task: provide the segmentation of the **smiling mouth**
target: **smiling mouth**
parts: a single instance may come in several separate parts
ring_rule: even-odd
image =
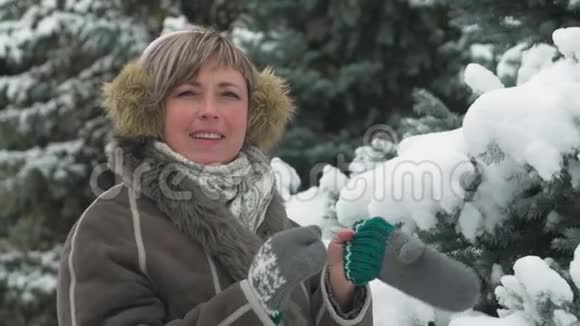
[[[205,140],[219,140],[225,138],[225,136],[221,134],[217,133],[209,132],[199,132],[197,133],[190,133],[190,137],[194,139]]]

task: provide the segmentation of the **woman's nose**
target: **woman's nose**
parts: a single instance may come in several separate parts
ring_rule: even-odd
[[[215,101],[212,99],[204,99],[201,104],[201,106],[199,110],[199,114],[200,118],[205,119],[218,119],[219,117],[219,113],[218,108]]]

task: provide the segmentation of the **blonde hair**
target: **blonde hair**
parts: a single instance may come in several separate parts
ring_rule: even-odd
[[[162,35],[147,46],[140,58],[141,65],[152,78],[153,86],[153,97],[156,101],[155,105],[161,109],[163,101],[174,87],[194,77],[202,66],[211,58],[215,58],[220,66],[229,67],[239,72],[245,80],[250,99],[255,82],[256,68],[247,55],[227,38],[216,31],[202,27],[195,27],[190,29],[173,32]]]

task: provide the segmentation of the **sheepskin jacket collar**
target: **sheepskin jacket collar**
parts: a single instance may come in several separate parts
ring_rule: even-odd
[[[172,166],[174,162],[152,149],[152,138],[117,138],[110,145],[108,151],[110,168],[122,178],[123,183],[137,193],[153,201],[164,216],[172,221],[176,228],[201,245],[230,275],[235,282],[247,278],[247,273],[254,255],[265,239],[275,233],[294,226],[287,217],[282,200],[276,192],[269,206],[264,221],[255,234],[242,226],[226,207],[225,203],[210,199],[204,193],[201,187],[191,179],[183,178],[174,184],[176,170]]]

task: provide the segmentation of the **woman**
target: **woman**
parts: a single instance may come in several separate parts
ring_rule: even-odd
[[[275,179],[265,154],[281,137],[293,109],[283,82],[267,70],[259,73],[244,53],[219,33],[199,28],[167,34],[150,43],[137,62],[128,64],[114,81],[105,87],[105,106],[114,125],[116,138],[109,148],[110,168],[122,177],[122,183],[110,189],[93,202],[73,227],[67,239],[59,273],[58,296],[58,316],[60,326],[126,325],[273,325],[281,322],[286,325],[372,325],[372,313],[369,287],[356,287],[344,277],[342,243],[352,238],[352,231],[345,230],[339,233],[326,252],[320,240],[320,230],[314,227],[297,227],[288,219],[282,202],[274,187]]]

